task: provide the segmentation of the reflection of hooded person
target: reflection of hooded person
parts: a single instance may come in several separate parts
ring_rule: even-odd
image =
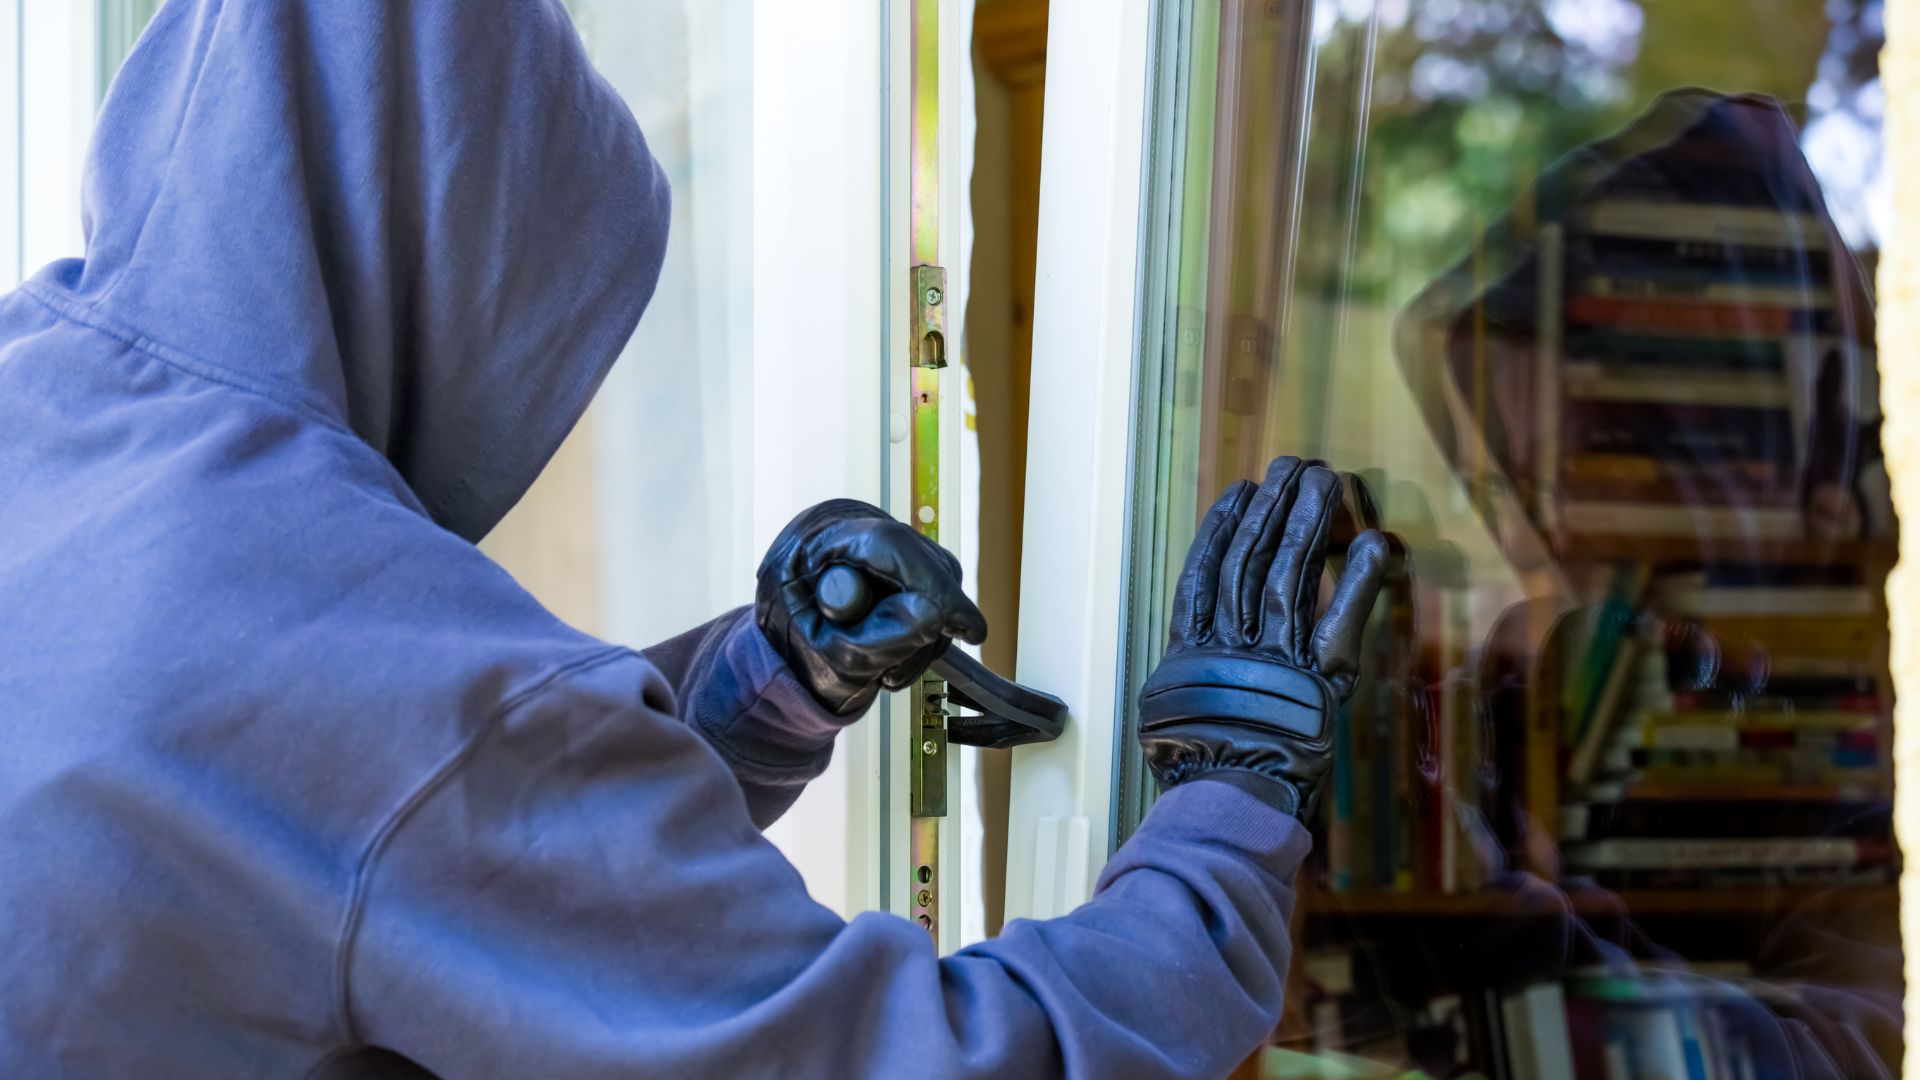
[[[1480,238],[1481,251],[1428,287],[1410,306],[1399,331],[1401,367],[1436,439],[1463,475],[1504,488],[1516,505],[1482,507],[1512,559],[1526,562],[1516,530],[1536,532],[1556,548],[1571,529],[1543,506],[1598,497],[1632,503],[1665,499],[1703,512],[1696,521],[1668,532],[1696,536],[1718,559],[1766,558],[1780,529],[1755,511],[1798,508],[1813,538],[1851,539],[1885,518],[1864,513],[1858,486],[1866,459],[1877,456],[1871,418],[1858,414],[1873,405],[1873,311],[1862,273],[1832,223],[1789,116],[1772,99],[1687,90],[1666,94],[1622,132],[1569,153],[1540,177],[1520,207]],[[1674,401],[1639,401],[1641,430],[1620,432],[1619,410],[1601,402],[1539,407],[1542,352],[1578,364],[1677,380],[1772,365],[1793,400],[1793,423],[1734,430],[1724,410]],[[1641,301],[1659,307],[1707,300],[1724,321],[1707,341],[1688,342],[1692,328],[1657,330],[1623,342],[1613,312]],[[1662,458],[1663,472],[1645,479],[1574,477],[1568,460],[1642,453]],[[1590,236],[1588,216],[1605,205],[1663,209],[1618,236]],[[1816,310],[1785,347],[1770,320],[1786,309]],[[1558,256],[1551,275],[1543,274],[1541,253],[1547,226],[1556,226]],[[1678,241],[1657,238],[1661,221],[1692,218],[1691,229]],[[1767,239],[1741,242],[1757,216],[1772,222]],[[1654,447],[1651,428],[1669,427],[1666,441]],[[1772,469],[1762,477],[1743,470],[1764,463]]]
[[[0,951],[0,1075],[21,1076],[371,1076],[418,1065],[451,1076],[1222,1075],[1274,1027],[1284,982],[1291,880],[1308,840],[1287,815],[1228,783],[1192,782],[1171,790],[1112,863],[1088,906],[942,960],[920,927],[883,914],[845,921],[810,900],[793,870],[758,833],[824,765],[841,716],[786,662],[809,623],[776,648],[739,613],[644,655],[596,641],[555,621],[475,549],[573,426],[642,312],[662,260],[668,191],[628,113],[590,68],[558,0],[356,3],[339,0],[174,0],[163,7],[108,98],[88,176],[87,258],[51,265],[0,308]],[[870,684],[835,700],[863,708]]]
[[[1569,153],[1538,179],[1522,206],[1481,237],[1482,251],[1433,283],[1411,304],[1398,330],[1399,362],[1437,442],[1467,483],[1487,526],[1515,566],[1531,571],[1553,567],[1584,537],[1557,516],[1566,503],[1599,493],[1625,504],[1654,495],[1695,516],[1647,548],[1680,565],[1765,565],[1787,559],[1781,537],[1746,528],[1768,513],[1801,517],[1791,551],[1862,536],[1888,518],[1861,473],[1878,451],[1872,412],[1872,311],[1863,276],[1835,230],[1786,112],[1772,99],[1688,90],[1666,94],[1622,132]],[[1451,955],[1423,940],[1395,957],[1422,956],[1477,985],[1513,985],[1583,969],[1639,974],[1672,998],[1719,1004],[1768,1076],[1881,1076],[1898,1056],[1901,964],[1898,952],[1885,946],[1885,911],[1853,912],[1849,889],[1834,889],[1772,919],[1755,970],[1787,993],[1739,994],[1717,980],[1685,976],[1680,957],[1648,936],[1619,897],[1574,876],[1552,884],[1518,867],[1557,864],[1558,824],[1531,817],[1521,792],[1525,728],[1548,658],[1585,618],[1565,596],[1541,595],[1504,612],[1482,645],[1473,679],[1493,758],[1488,763],[1486,852],[1504,852],[1486,870],[1487,888],[1524,898],[1539,917],[1485,924],[1486,936]],[[1824,311],[1804,348],[1786,352],[1781,375],[1794,401],[1794,425],[1740,433],[1744,449],[1730,456],[1713,427],[1717,413],[1677,399],[1672,413],[1640,402],[1631,420],[1601,431],[1578,411],[1591,405],[1538,394],[1541,365],[1593,364],[1687,387],[1694,339],[1632,346],[1604,340],[1609,326],[1577,317],[1580,294],[1611,273],[1677,282],[1712,281],[1728,296],[1765,296],[1764,305]],[[1728,242],[1592,241],[1580,234],[1590,208],[1608,200],[1682,208],[1710,222],[1721,207],[1806,226],[1798,242],[1762,263]],[[1624,457],[1643,452],[1660,461],[1661,475],[1642,482],[1579,486],[1559,459],[1596,448]],[[1757,351],[1780,336],[1737,300],[1724,302],[1738,322],[1714,338],[1713,348]],[[1767,694],[1766,672],[1703,669],[1703,693]],[[1612,561],[1639,556],[1634,533],[1607,547]],[[1728,457],[1767,461],[1766,474],[1738,473]],[[1607,440],[1666,439],[1656,450],[1622,449]],[[1722,648],[1683,633],[1679,655]],[[1626,619],[1657,620],[1658,612],[1635,610]]]

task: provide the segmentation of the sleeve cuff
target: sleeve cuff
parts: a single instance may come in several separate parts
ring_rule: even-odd
[[[1243,768],[1216,768],[1204,774],[1204,778],[1229,785],[1255,797],[1277,810],[1297,819],[1300,815],[1300,799],[1298,791],[1289,783],[1255,770]]]
[[[789,669],[762,634],[748,612],[743,612],[712,653],[708,670],[694,674],[683,707],[686,719],[738,764],[782,774],[798,770],[816,773],[825,767],[834,737],[848,721],[826,710]]]
[[[1208,843],[1232,847],[1281,877],[1291,879],[1311,849],[1311,835],[1303,824],[1236,781],[1211,773],[1170,789],[1156,801],[1136,835],[1150,835],[1187,842]]]

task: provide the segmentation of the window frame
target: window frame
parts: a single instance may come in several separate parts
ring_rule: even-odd
[[[1122,750],[1122,645],[1135,431],[1135,389],[1139,382],[1142,280],[1155,6],[1152,0],[1055,0],[1050,9],[1036,277],[1034,340],[1022,558],[1018,679],[1061,696],[1073,714],[1059,741],[1014,750],[1009,817],[1006,917],[1046,918],[1066,913],[1090,897],[1099,869],[1113,850],[1117,818],[1115,772]]]

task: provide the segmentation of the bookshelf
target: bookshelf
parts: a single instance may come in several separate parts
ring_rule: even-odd
[[[1759,1044],[1727,1027],[1790,1010],[1804,990],[1852,1001],[1862,1014],[1898,1007],[1900,978],[1898,855],[1891,829],[1891,681],[1885,579],[1899,558],[1885,494],[1864,474],[1877,453],[1870,305],[1816,204],[1769,206],[1725,202],[1721,187],[1677,198],[1672,175],[1644,158],[1672,152],[1683,169],[1739,159],[1733,148],[1708,149],[1672,132],[1630,169],[1567,201],[1549,221],[1512,220],[1414,302],[1401,329],[1402,367],[1418,364],[1444,405],[1428,413],[1469,501],[1521,585],[1525,600],[1469,617],[1479,583],[1456,555],[1417,550],[1370,630],[1366,671],[1342,726],[1322,865],[1303,888],[1294,926],[1306,1000],[1281,1041],[1302,1048],[1381,1046],[1384,1061],[1402,1055],[1498,1075],[1559,1075],[1558,1066],[1616,1043],[1677,1054],[1746,1053]],[[1752,101],[1728,103],[1712,139],[1741,138],[1773,121]],[[1611,1075],[1717,1075],[1663,1072],[1650,1057]]]

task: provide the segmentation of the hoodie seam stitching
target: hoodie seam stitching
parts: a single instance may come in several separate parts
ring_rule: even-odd
[[[336,419],[306,403],[289,399],[231,369],[190,355],[147,337],[137,331],[117,325],[106,315],[90,305],[51,295],[35,282],[21,285],[22,292],[60,318],[100,333],[157,362],[196,379],[259,397],[341,434],[354,434]]]
[[[351,1015],[350,971],[374,867],[391,840],[412,815],[445,785],[495,732],[505,717],[549,690],[564,679],[637,654],[627,647],[611,646],[561,666],[498,706],[466,741],[446,756],[376,829],[357,861],[335,951],[333,978],[337,1029],[343,1042],[349,1049],[362,1045]]]

